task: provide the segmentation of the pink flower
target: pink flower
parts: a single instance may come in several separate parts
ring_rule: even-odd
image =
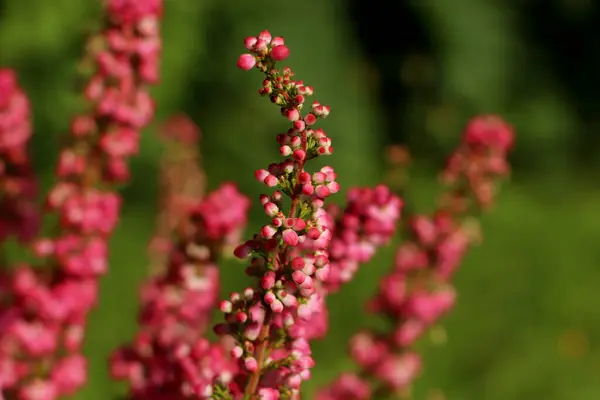
[[[256,61],[253,55],[249,54],[241,54],[239,58],[237,64],[238,67],[246,71],[251,69],[255,66],[256,62]]]
[[[285,45],[281,44],[282,45],[275,46],[271,51],[271,57],[276,61],[282,61],[286,59],[289,55],[290,51]]]

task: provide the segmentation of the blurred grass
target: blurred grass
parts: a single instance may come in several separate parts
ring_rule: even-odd
[[[434,100],[420,104],[427,118],[412,126],[407,110],[397,110],[398,130],[410,130],[412,145],[430,139],[445,149],[455,144],[463,121],[473,113],[494,111],[505,114],[518,130],[515,181],[505,186],[495,212],[483,218],[485,243],[472,251],[456,278],[460,302],[444,322],[449,341],[441,347],[423,343],[426,369],[415,390],[415,400],[429,400],[430,391],[440,388],[450,400],[563,399],[592,400],[600,398],[600,323],[597,302],[600,279],[600,251],[596,243],[600,234],[600,193],[594,168],[583,175],[569,168],[569,146],[583,126],[564,93],[564,88],[530,52],[512,8],[501,8],[493,0],[469,1],[443,5],[429,1],[413,5],[435,39],[439,78],[433,83],[440,92]],[[316,88],[316,99],[332,106],[332,116],[323,124],[335,143],[336,153],[326,161],[337,168],[343,186],[375,184],[382,175],[383,118],[373,85],[378,75],[362,58],[341,0],[326,2],[311,0],[291,4],[268,0],[260,3],[181,0],[167,0],[164,27],[164,79],[154,91],[158,104],[158,121],[181,109],[196,119],[203,131],[202,149],[211,188],[223,180],[235,180],[254,200],[260,188],[250,174],[277,157],[273,136],[285,127],[275,107],[255,94],[261,80],[257,73],[244,73],[234,68],[243,37],[266,29],[285,37],[292,50],[290,62],[299,77]],[[73,83],[85,33],[92,29],[98,7],[93,3],[35,0],[20,2],[4,0],[0,28],[0,62],[16,68],[33,102],[36,131],[33,146],[34,161],[48,187],[56,155],[49,150],[68,127],[69,117],[81,108]],[[91,383],[76,399],[109,400],[124,388],[108,380],[105,355],[134,335],[138,284],[145,275],[145,247],[155,222],[156,162],[160,147],[149,128],[143,140],[143,153],[133,161],[133,181],[123,191],[126,200],[123,219],[112,241],[111,272],[102,279],[101,304],[92,314],[85,348],[91,359]],[[362,325],[378,323],[368,316],[358,318],[378,279],[390,265],[393,251],[388,247],[338,295],[331,297],[331,332],[326,341],[314,343],[317,365],[306,395],[350,365],[345,352],[347,338]],[[434,202],[434,168],[440,161],[435,154],[425,152],[413,172],[410,197],[426,211]],[[223,294],[240,287],[241,265],[232,260],[223,263]],[[254,212],[252,231],[262,220],[262,214]]]

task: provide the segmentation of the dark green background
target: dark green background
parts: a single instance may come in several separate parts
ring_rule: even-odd
[[[410,201],[429,211],[435,202],[435,173],[447,151],[457,143],[461,127],[469,116],[484,112],[499,112],[515,125],[518,134],[513,181],[504,187],[495,212],[483,219],[485,242],[471,253],[456,278],[460,302],[444,323],[449,341],[443,346],[422,343],[427,368],[416,386],[415,399],[429,399],[433,389],[443,389],[448,400],[588,400],[600,398],[600,300],[600,198],[597,153],[599,65],[598,5],[590,0],[537,1],[447,0],[349,2],[339,0],[267,1],[165,0],[163,83],[154,90],[158,104],[158,122],[178,111],[186,111],[202,127],[205,165],[211,188],[223,180],[235,180],[254,200],[260,188],[251,173],[278,158],[274,135],[287,126],[276,108],[256,94],[261,79],[258,73],[245,73],[234,67],[245,37],[266,29],[285,38],[292,52],[289,62],[299,77],[316,89],[315,99],[332,106],[332,115],[323,125],[335,143],[336,153],[327,160],[338,170],[343,187],[378,183],[383,175],[383,147],[390,142],[409,143],[419,161],[412,171]],[[59,136],[68,129],[69,118],[80,110],[76,68],[85,35],[94,29],[100,9],[94,1],[54,0],[5,0],[0,2],[0,62],[16,69],[33,102],[35,114],[34,158],[36,166],[49,185]],[[108,379],[105,355],[134,334],[138,284],[145,274],[144,250],[154,223],[159,145],[148,128],[141,155],[134,160],[134,179],[124,191],[127,200],[121,225],[113,240],[111,272],[102,280],[101,306],[92,314],[86,349],[92,360],[90,383],[77,399],[109,400],[123,388]],[[346,340],[359,326],[375,323],[361,311],[379,276],[391,265],[391,248],[362,269],[357,279],[331,300],[331,333],[325,342],[314,344],[318,364],[307,392],[350,365],[344,353]],[[223,262],[224,292],[243,286],[242,264]],[[254,213],[254,229],[262,220],[261,213]]]

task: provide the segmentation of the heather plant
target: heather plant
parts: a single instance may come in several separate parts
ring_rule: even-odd
[[[284,40],[265,31],[244,40],[246,50],[236,65],[246,71],[257,69],[262,75],[259,93],[277,107],[287,126],[275,138],[280,157],[244,179],[254,179],[268,189],[258,199],[265,216],[259,231],[244,237],[251,201],[230,181],[206,190],[211,174],[201,166],[201,131],[185,114],[175,115],[157,129],[164,150],[159,169],[160,194],[155,233],[148,240],[148,276],[139,289],[138,329],[131,341],[114,350],[108,357],[111,377],[128,385],[126,398],[143,400],[180,399],[262,400],[299,399],[315,365],[310,344],[326,336],[329,329],[328,298],[344,288],[362,266],[372,261],[378,249],[400,239],[391,268],[375,289],[366,311],[383,316],[387,323],[378,330],[364,329],[353,336],[347,348],[357,368],[343,373],[315,396],[320,400],[356,400],[406,398],[424,363],[413,345],[457,302],[452,276],[470,247],[482,238],[476,217],[492,206],[500,179],[509,173],[507,157],[514,141],[511,127],[497,116],[477,116],[467,124],[456,151],[451,154],[440,176],[442,187],[439,204],[431,215],[414,214],[404,209],[403,194],[410,190],[403,169],[409,154],[399,147],[389,154],[400,166],[402,194],[384,184],[347,188],[343,197],[335,169],[316,160],[333,153],[332,139],[317,124],[331,113],[330,107],[309,99],[315,90],[282,64],[291,54]],[[36,261],[5,265],[0,278],[0,399],[53,400],[76,394],[87,382],[88,361],[81,350],[89,315],[98,302],[98,278],[108,272],[109,239],[120,219],[121,201],[117,187],[129,180],[128,158],[138,152],[140,132],[153,120],[154,104],[146,86],[159,82],[161,1],[110,0],[105,3],[102,30],[88,40],[83,67],[89,81],[83,91],[89,111],[73,118],[71,130],[60,151],[55,180],[41,208],[37,203],[37,184],[26,148],[32,132],[28,100],[13,70],[0,69],[0,240],[15,237],[36,256]],[[249,284],[223,297],[220,281],[220,260],[230,255],[242,261]],[[42,215],[58,215],[56,227],[50,236],[39,231]],[[227,273],[242,273],[240,268]]]

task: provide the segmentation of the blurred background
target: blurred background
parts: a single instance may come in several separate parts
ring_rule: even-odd
[[[223,180],[234,180],[254,200],[260,188],[250,174],[278,157],[274,135],[285,127],[277,109],[256,94],[261,81],[258,73],[244,73],[234,66],[243,49],[243,38],[265,29],[284,37],[292,52],[288,61],[300,78],[316,89],[315,99],[332,106],[332,116],[323,123],[337,151],[328,161],[338,170],[343,187],[377,184],[384,178],[384,147],[393,143],[407,144],[415,158],[407,198],[421,211],[430,211],[435,202],[436,174],[446,154],[457,144],[463,125],[470,116],[480,113],[499,113],[513,124],[518,134],[512,181],[504,186],[494,212],[483,219],[484,243],[471,252],[454,280],[460,294],[456,309],[443,321],[447,342],[435,345],[424,339],[425,370],[414,391],[415,400],[583,400],[600,398],[600,189],[600,134],[600,4],[591,0],[455,0],[387,1],[329,0],[277,1],[165,0],[163,82],[154,91],[158,104],[157,122],[183,110],[201,126],[204,163],[211,188]],[[69,118],[81,109],[77,68],[85,36],[94,30],[99,10],[98,2],[65,0],[0,0],[0,65],[16,68],[32,100],[35,114],[34,156],[36,165],[48,186],[56,156],[52,149],[69,126]],[[124,390],[108,378],[105,357],[112,349],[133,336],[137,303],[137,285],[147,273],[145,249],[153,228],[156,211],[157,163],[161,148],[150,127],[144,139],[142,154],[134,160],[134,180],[122,191],[127,199],[121,226],[114,237],[111,272],[103,280],[101,305],[93,314],[86,346],[92,360],[90,385],[77,399],[108,400]],[[346,340],[357,328],[374,322],[363,312],[363,303],[370,295],[378,278],[391,266],[392,247],[380,253],[340,295],[330,297],[331,332],[327,340],[314,344],[318,364],[306,395],[351,364],[345,354]],[[223,293],[241,287],[242,265],[232,260],[223,263]],[[252,230],[263,218],[255,212]]]

